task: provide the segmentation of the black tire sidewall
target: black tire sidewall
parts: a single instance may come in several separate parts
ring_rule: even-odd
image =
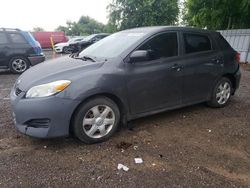
[[[30,68],[30,63],[28,59],[24,57],[20,56],[15,56],[17,57],[12,57],[9,62],[9,67],[12,73],[17,74],[21,74],[26,71],[26,70]],[[13,69],[12,64],[16,59],[21,59],[26,62],[27,67],[24,71],[20,72],[17,72],[17,71]]]
[[[227,105],[231,97],[232,93],[232,84],[230,80],[231,79],[229,79],[225,77],[224,77],[220,79],[216,84],[213,90],[211,100],[208,102],[209,106],[218,108],[223,107]],[[224,83],[227,82],[229,83],[231,92],[230,95],[229,99],[225,102],[227,103],[221,104],[219,104],[216,98],[217,91],[219,86],[222,83]]]
[[[74,134],[77,138],[85,143],[90,144],[92,144],[102,142],[106,140],[112,136],[116,131],[119,125],[120,121],[120,112],[118,106],[110,99],[106,97],[95,97],[97,98],[93,98],[83,103],[77,110],[74,116],[73,121],[73,128]],[[92,107],[93,107],[98,105],[106,105],[110,107],[114,112],[115,116],[115,123],[112,129],[108,134],[101,138],[96,139],[92,138],[89,137],[84,131],[82,125],[83,119],[85,115]]]

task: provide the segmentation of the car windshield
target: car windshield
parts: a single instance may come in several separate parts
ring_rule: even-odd
[[[71,43],[75,41],[75,39],[71,39],[67,42],[70,43]]]
[[[69,40],[68,43],[71,43],[82,40],[84,38],[73,38]]]
[[[118,56],[132,45],[142,38],[145,34],[146,33],[134,33],[124,32],[120,32],[109,36],[92,45],[84,50],[79,54],[79,57],[87,56],[99,58],[113,58]]]

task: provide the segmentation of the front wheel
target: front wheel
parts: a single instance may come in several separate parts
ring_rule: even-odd
[[[218,107],[216,108],[223,107],[228,103],[228,102],[231,96],[232,92],[232,84],[230,80],[228,78],[224,77],[218,81],[213,90],[212,96],[211,99],[208,103],[209,106],[214,107]]]
[[[94,98],[81,105],[78,109],[73,119],[73,130],[76,137],[85,143],[90,144],[101,142],[106,140],[112,136],[117,129],[119,125],[120,119],[120,112],[118,107],[113,101],[108,98],[104,97],[97,97],[99,98]]]

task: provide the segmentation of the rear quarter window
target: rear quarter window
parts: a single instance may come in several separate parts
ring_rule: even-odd
[[[219,46],[222,50],[226,50],[231,49],[232,51],[232,47],[231,46],[227,41],[220,33],[216,33],[214,36],[216,41],[217,41],[217,42]]]
[[[27,42],[23,36],[21,34],[17,33],[9,33],[9,35],[13,43],[20,44],[26,44]]]
[[[6,33],[0,33],[0,44],[4,44],[8,43],[8,40],[5,34]]]
[[[196,34],[184,33],[183,35],[184,39],[184,43],[185,53],[187,54],[199,52],[208,51],[212,50],[211,41],[208,36],[200,34]]]

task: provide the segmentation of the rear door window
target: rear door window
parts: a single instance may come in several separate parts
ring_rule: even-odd
[[[187,54],[199,52],[208,51],[212,50],[211,43],[211,42],[208,36],[199,34],[194,34],[184,33],[184,36],[185,52]]]
[[[22,44],[28,43],[27,42],[23,36],[21,34],[17,33],[10,33],[9,35],[13,43]]]
[[[6,33],[0,33],[0,44],[4,44],[8,43],[8,40],[5,34]]]
[[[178,55],[178,47],[177,34],[176,32],[172,32],[170,33],[163,33],[158,35],[151,39],[140,47],[139,48],[138,50],[145,50],[149,51],[152,56],[153,56],[152,59],[157,59],[162,58],[173,57]]]

